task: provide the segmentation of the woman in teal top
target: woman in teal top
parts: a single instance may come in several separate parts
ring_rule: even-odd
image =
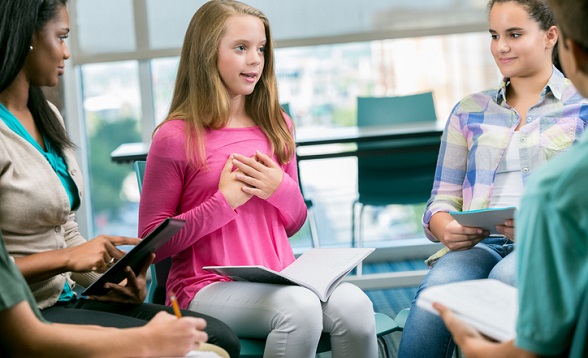
[[[32,137],[15,116],[7,110],[5,106],[0,103],[0,118],[5,122],[7,126],[37,149],[46,159],[58,176],[65,189],[70,200],[70,205],[72,210],[76,210],[80,204],[80,197],[78,194],[76,185],[67,171],[67,165],[61,156],[53,147],[50,141],[43,135],[43,142],[45,149],[40,146]]]
[[[72,144],[68,137],[61,117],[55,107],[46,101],[39,86],[55,86],[64,69],[64,61],[70,57],[65,41],[69,33],[69,18],[66,7],[66,0],[1,0],[0,6],[0,75],[0,225],[7,250],[28,283],[44,318],[51,322],[91,324],[123,328],[143,326],[160,311],[174,312],[171,307],[142,303],[146,295],[145,273],[151,261],[146,262],[141,273],[137,276],[130,269],[126,282],[120,285],[109,284],[110,292],[106,295],[88,299],[75,297],[72,291],[75,285],[86,286],[93,281],[124,253],[117,249],[117,245],[132,245],[138,243],[140,239],[105,235],[87,241],[80,235],[75,218],[75,210],[80,206],[84,187],[80,170],[76,162]],[[184,311],[184,315],[205,318],[210,342],[222,347],[233,356],[239,355],[239,341],[230,328],[219,320],[190,311]]]

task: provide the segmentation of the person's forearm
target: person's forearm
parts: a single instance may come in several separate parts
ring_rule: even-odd
[[[68,271],[68,261],[67,249],[63,249],[59,250],[53,250],[24,257],[15,257],[15,261],[17,266],[29,284],[48,279],[54,276]]]
[[[514,345],[514,341],[512,340],[506,342],[500,343],[488,342],[484,344],[479,344],[462,347],[462,350],[465,356],[472,358],[491,358],[495,357],[512,358],[539,358],[540,356],[536,354],[519,348]]]
[[[56,352],[56,356],[89,357],[125,357],[152,356],[154,353],[150,346],[154,343],[146,336],[146,328],[139,328],[127,329],[123,331],[119,329],[94,326],[83,326],[63,324],[52,324],[53,328],[43,339],[44,343],[47,347],[46,351]],[[65,344],[65,353],[64,350],[64,341],[72,344]]]
[[[23,301],[6,310],[0,312],[0,341],[10,356],[21,357],[118,357],[147,355],[149,348],[143,344],[147,342],[138,329],[129,329],[123,335],[121,330],[103,327],[44,323],[37,318],[26,301]]]
[[[207,339],[206,333],[202,331],[206,325],[204,320],[192,317],[178,319],[174,316],[161,312],[144,326],[136,328],[120,329],[86,325],[78,325],[50,323],[41,322],[33,312],[28,302],[23,301],[10,308],[0,311],[0,345],[10,356],[19,357],[117,357],[170,356],[183,356]]]

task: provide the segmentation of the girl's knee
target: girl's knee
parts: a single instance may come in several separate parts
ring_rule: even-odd
[[[298,326],[322,326],[322,308],[321,303],[317,296],[311,291],[305,288],[294,286],[290,286],[287,295],[282,295],[279,299],[278,309],[281,313],[283,319],[288,321],[292,324]]]
[[[367,295],[360,289],[356,286],[347,283],[343,283],[334,291],[325,307],[324,313],[326,317],[325,324],[327,325],[344,327],[348,330],[359,331],[365,330],[370,335],[375,326],[375,320],[373,304]]]
[[[493,268],[488,277],[492,279],[496,279],[512,286],[516,286],[516,256],[511,253],[504,258]]]

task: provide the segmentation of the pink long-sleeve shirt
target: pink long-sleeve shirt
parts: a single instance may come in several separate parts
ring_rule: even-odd
[[[266,201],[254,196],[247,203],[233,210],[218,188],[221,171],[230,154],[237,153],[249,157],[253,156],[256,150],[269,155],[271,151],[270,143],[259,127],[237,128],[225,128],[218,130],[208,130],[205,137],[206,168],[195,169],[188,164],[185,147],[186,133],[183,120],[173,120],[162,125],[153,139],[147,160],[139,209],[139,235],[143,237],[169,216],[186,220],[185,226],[156,253],[156,261],[172,256],[172,265],[166,286],[167,290],[175,293],[181,307],[186,308],[200,289],[214,282],[231,280],[225,277],[202,270],[203,265],[261,265],[280,271],[295,260],[288,238],[298,231],[306,219],[307,210],[298,185],[295,158],[281,167],[285,174],[277,189]]]

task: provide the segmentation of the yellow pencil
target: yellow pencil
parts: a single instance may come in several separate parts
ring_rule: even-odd
[[[174,312],[178,319],[182,317],[175,294],[172,292],[170,292],[170,298]]]

